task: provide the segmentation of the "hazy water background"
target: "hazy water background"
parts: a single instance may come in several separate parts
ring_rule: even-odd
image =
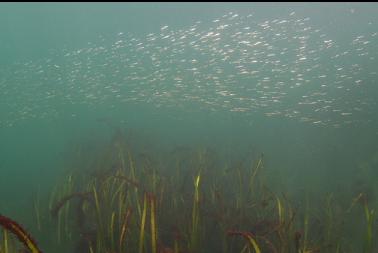
[[[315,192],[350,190],[358,179],[373,187],[377,177],[378,162],[377,123],[378,5],[374,3],[115,3],[72,4],[68,3],[1,3],[0,8],[0,172],[0,212],[15,217],[24,217],[37,191],[48,192],[63,168],[73,144],[95,139],[106,140],[114,133],[115,128],[131,129],[145,137],[151,148],[163,146],[169,149],[178,145],[209,146],[225,153],[264,152],[269,174],[284,180],[286,187],[299,193],[305,188]]]

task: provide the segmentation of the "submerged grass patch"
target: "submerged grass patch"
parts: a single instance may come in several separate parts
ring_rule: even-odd
[[[49,199],[44,206],[40,197],[33,207],[36,227],[40,230],[50,231],[57,251],[65,245],[70,245],[70,253],[166,253],[245,252],[300,253],[329,252],[377,252],[377,246],[374,242],[375,233],[375,211],[363,193],[345,202],[338,202],[336,194],[329,194],[325,197],[319,196],[314,200],[304,192],[304,201],[290,198],[289,193],[273,190],[266,177],[262,176],[266,171],[264,155],[251,156],[246,162],[233,162],[222,159],[209,149],[187,150],[177,150],[167,155],[151,155],[144,152],[138,153],[123,135],[119,135],[101,150],[93,155],[91,160],[75,163],[88,166],[74,166],[51,192]],[[0,253],[13,253],[20,249],[7,232],[3,231],[0,238]],[[356,241],[346,232],[348,223],[360,221],[364,237]],[[29,237],[23,236],[20,241],[33,253],[41,252]],[[45,214],[48,209],[51,218],[47,221],[41,218]],[[361,209],[355,208],[360,203]]]

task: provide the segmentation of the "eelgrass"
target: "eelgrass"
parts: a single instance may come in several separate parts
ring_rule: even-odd
[[[149,196],[150,208],[150,216],[151,234],[151,252],[153,253],[157,253],[157,233],[156,214],[156,202],[155,198],[152,194]]]
[[[122,224],[120,236],[119,241],[119,248],[121,252],[125,252],[126,250],[124,246],[124,242],[126,237],[127,230],[129,225],[130,218],[132,213],[132,209],[130,207],[126,212],[126,213],[123,220],[121,224]]]
[[[138,252],[141,253],[143,253],[144,244],[145,236],[145,227],[147,211],[147,198],[146,194],[144,194],[143,203],[143,209],[141,217],[140,226],[139,243],[139,248]]]
[[[229,230],[228,235],[232,236],[236,235],[244,237],[247,241],[251,248],[253,248],[255,253],[261,253],[260,247],[259,246],[251,232],[237,231],[230,231]]]
[[[190,243],[189,247],[192,252],[196,252],[198,250],[199,238],[199,221],[200,217],[199,210],[199,198],[200,193],[199,189],[201,176],[200,170],[194,181],[194,194],[192,212],[192,224],[190,234]]]
[[[9,253],[8,244],[8,233],[4,228],[3,231],[3,242],[4,248],[3,252],[5,253]]]
[[[36,219],[37,227],[40,232],[41,229],[41,210],[40,212],[41,207],[39,191],[33,201],[33,207],[35,214]]]
[[[8,241],[8,231],[18,238],[17,239],[25,246],[25,248],[32,253],[42,253],[34,239],[31,236],[22,226],[15,221],[8,217],[4,216],[0,214],[0,225],[3,229],[3,237],[4,253],[9,253]]]
[[[82,180],[68,180],[54,190],[52,196],[55,204],[61,199],[77,192],[89,192],[89,200],[81,204],[85,223],[80,229],[91,228],[97,235],[88,242],[87,251],[92,253],[115,252],[161,253],[170,252],[180,253],[227,252],[248,252],[307,253],[319,250],[323,252],[347,252],[348,245],[344,244],[340,236],[334,235],[336,225],[344,225],[336,222],[332,207],[336,204],[334,197],[327,198],[325,206],[310,203],[310,199],[306,196],[305,205],[295,207],[285,193],[276,193],[269,190],[268,184],[260,174],[264,172],[264,161],[262,155],[252,161],[253,166],[242,164],[220,166],[205,148],[195,152],[188,152],[188,156],[172,157],[172,165],[152,164],[153,159],[147,156],[137,156],[124,141],[117,141],[117,145],[109,145],[111,150],[104,152],[104,157],[97,156],[99,163],[93,166],[98,173],[81,176]],[[60,233],[65,233],[74,227],[68,220],[76,220],[77,212],[73,211],[78,204],[70,200],[61,210],[60,222],[57,228]],[[369,253],[374,251],[373,238],[374,210],[368,208],[366,203],[364,210],[367,225],[364,252]],[[320,220],[323,236],[318,236],[313,226]],[[244,241],[237,239],[228,239],[230,235],[243,237]],[[316,215],[313,209],[319,209]]]
[[[357,203],[361,203],[363,210],[365,218],[366,226],[366,230],[364,240],[363,252],[365,253],[369,253],[373,252],[373,239],[372,241],[373,235],[373,224],[375,216],[375,214],[374,209],[369,209],[366,195],[362,193],[359,193],[357,197],[353,199],[352,203],[347,212],[350,212],[352,209],[356,204]]]
[[[369,209],[366,199],[364,201],[364,208],[366,223],[366,238],[365,243],[364,252],[368,253],[372,252],[372,246],[373,230],[373,226],[375,215],[375,213],[373,209]]]

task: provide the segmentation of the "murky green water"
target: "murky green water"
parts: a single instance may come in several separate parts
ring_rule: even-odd
[[[274,186],[302,200],[307,193],[317,196],[332,193],[350,199],[349,203],[362,192],[369,192],[371,209],[377,206],[375,200],[378,163],[378,116],[377,112],[378,90],[378,5],[374,3],[292,3],[288,4],[260,3],[172,3],[95,3],[91,4],[45,3],[2,3],[0,9],[0,213],[23,221],[31,231],[43,238],[35,227],[33,206],[36,196],[48,196],[52,188],[70,165],[77,147],[89,143],[100,146],[110,140],[118,130],[129,133],[141,145],[140,152],[170,152],[178,147],[209,147],[219,153],[222,159],[249,159],[248,155],[264,153],[266,172]],[[52,247],[45,239],[38,239],[45,248]],[[364,225],[363,211],[358,218]]]

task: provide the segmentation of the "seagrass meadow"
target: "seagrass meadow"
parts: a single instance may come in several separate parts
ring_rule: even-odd
[[[378,253],[377,207],[378,181],[378,68],[378,5],[373,3],[12,3],[0,3],[0,253],[349,253]]]

